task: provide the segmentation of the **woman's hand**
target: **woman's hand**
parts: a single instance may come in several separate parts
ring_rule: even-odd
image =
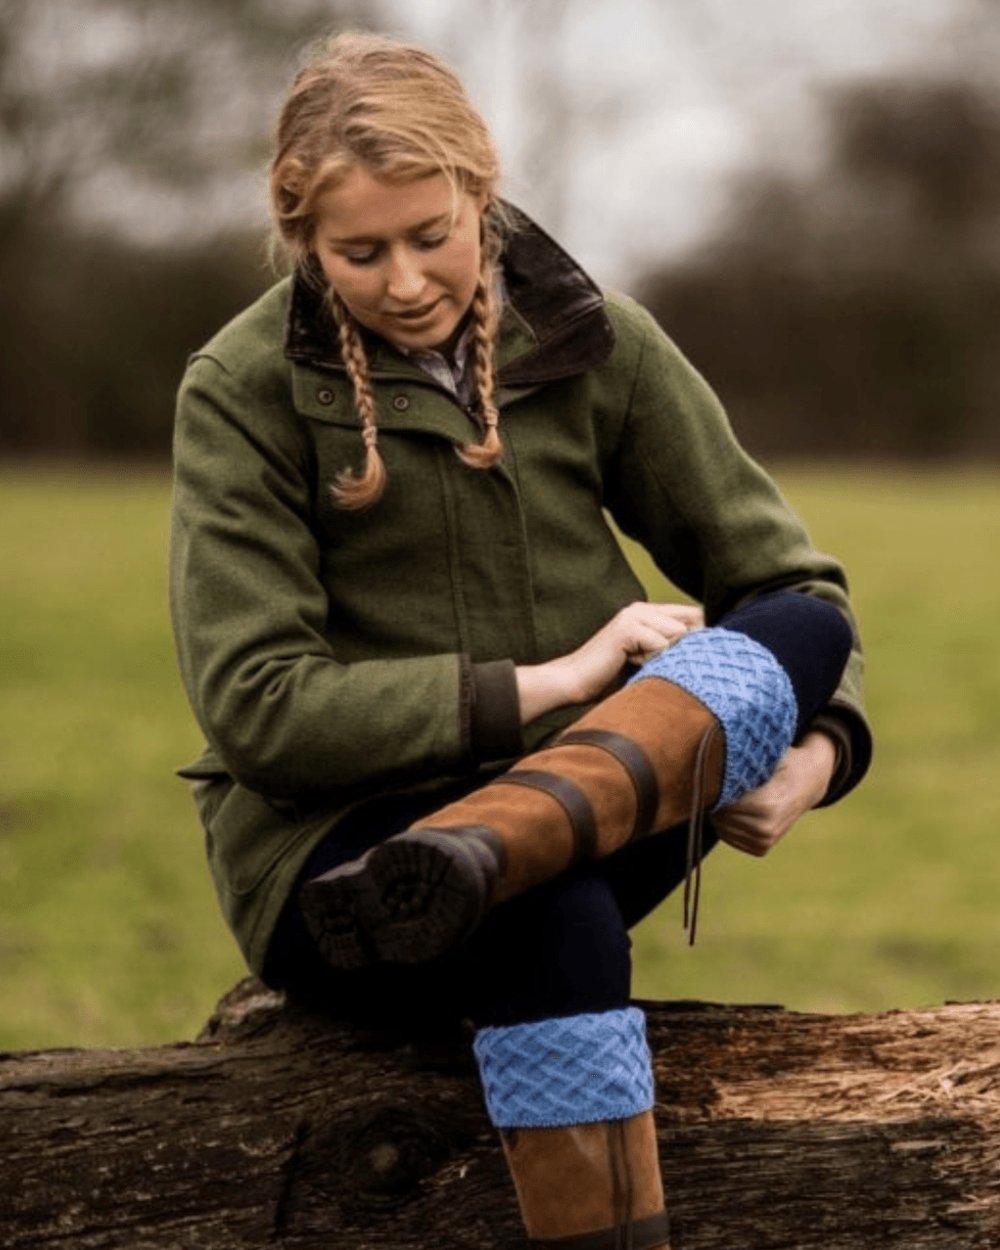
[[[814,731],[806,734],[798,745],[788,750],[771,779],[713,816],[713,825],[721,840],[750,855],[765,856],[804,813],[817,805],[826,794],[836,763],[836,746],[825,733]]]
[[[566,667],[567,678],[574,693],[572,703],[584,703],[600,697],[617,678],[626,663],[642,664],[679,639],[691,629],[704,625],[703,610],[693,605],[635,602],[622,609],[601,629],[579,648],[556,662]]]
[[[675,642],[687,632],[704,624],[703,612],[695,605],[635,602],[622,609],[605,625],[575,651],[544,664],[518,667],[516,673],[521,706],[522,723],[526,724],[553,708],[589,702],[602,696],[619,677],[626,662],[642,663]]]

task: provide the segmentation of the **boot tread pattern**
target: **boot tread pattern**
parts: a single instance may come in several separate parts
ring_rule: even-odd
[[[300,904],[306,923],[324,958],[337,968],[354,969],[376,962],[418,963],[428,960],[459,944],[479,923],[491,892],[491,868],[497,868],[496,836],[490,830],[471,827],[458,836],[453,831],[426,829],[413,831],[387,839],[360,858],[305,883],[300,893]]]

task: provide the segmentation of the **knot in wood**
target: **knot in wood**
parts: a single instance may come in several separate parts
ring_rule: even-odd
[[[359,1121],[338,1127],[335,1133],[325,1135],[329,1181],[343,1205],[350,1208],[382,1209],[404,1203],[417,1195],[422,1181],[440,1168],[450,1155],[451,1147],[446,1135],[418,1109],[384,1107]]]

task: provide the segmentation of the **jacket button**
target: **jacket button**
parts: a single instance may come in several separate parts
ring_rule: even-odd
[[[404,394],[397,394],[392,401],[393,408],[398,412],[404,412],[408,410],[410,406],[410,400],[408,396]]]
[[[326,388],[322,388],[317,391],[316,397],[319,403],[325,406],[333,405],[335,399],[335,393],[330,389]]]

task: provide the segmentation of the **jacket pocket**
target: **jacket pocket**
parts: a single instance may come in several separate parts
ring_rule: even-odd
[[[252,894],[268,874],[312,826],[301,819],[294,804],[267,798],[227,778],[194,780],[195,799],[200,809],[207,836],[207,849],[210,866],[220,892],[238,897]]]

